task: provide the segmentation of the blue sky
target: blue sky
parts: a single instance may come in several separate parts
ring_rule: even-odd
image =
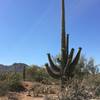
[[[15,62],[21,62],[29,64],[33,64],[42,65],[47,62],[48,62],[46,53],[47,54],[49,52],[54,56],[58,54],[60,51],[60,47],[61,19],[61,0],[0,0],[0,63],[3,64],[11,64]],[[74,47],[76,52],[80,46],[83,48],[82,52],[87,58],[92,57],[95,59],[95,64],[100,64],[100,54],[99,56],[100,50],[100,0],[65,0],[66,8],[66,33],[70,33],[70,48]]]

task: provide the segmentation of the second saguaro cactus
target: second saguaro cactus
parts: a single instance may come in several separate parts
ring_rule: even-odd
[[[48,54],[48,56],[49,64],[46,64],[46,67],[47,71],[52,78],[53,76],[53,78],[61,80],[61,89],[63,86],[63,82],[64,80],[68,80],[74,77],[74,73],[75,67],[77,64],[80,57],[81,51],[82,48],[79,48],[78,52],[75,57],[73,57],[74,55],[74,48],[71,49],[70,54],[69,51],[69,34],[66,35],[65,30],[65,11],[64,4],[64,0],[62,0],[62,24],[61,39],[61,59],[59,60],[60,62],[59,66],[58,64],[56,65],[53,61],[50,54]]]
[[[26,76],[26,66],[23,66],[23,79],[25,82]]]

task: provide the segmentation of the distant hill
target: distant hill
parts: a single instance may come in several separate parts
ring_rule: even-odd
[[[22,72],[23,70],[24,65],[25,67],[29,67],[29,65],[22,63],[15,63],[11,65],[6,65],[0,64],[0,73],[5,72],[11,71],[11,72],[15,71],[18,72]]]

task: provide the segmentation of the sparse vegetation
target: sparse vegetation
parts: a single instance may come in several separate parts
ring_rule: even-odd
[[[18,74],[12,74],[8,73],[7,75],[6,73],[6,77],[3,81],[1,78],[0,83],[0,96],[7,95],[8,92],[10,91],[17,92],[25,90],[25,88],[21,85],[20,80],[20,75]],[[4,76],[5,76],[5,75],[4,74]]]
[[[22,63],[15,63],[11,65],[8,66],[4,65],[0,65],[0,95],[0,100],[6,100],[6,99],[1,99],[3,96],[7,97],[7,99],[8,100],[22,100],[22,98],[26,97],[26,98],[25,100],[29,100],[27,98],[31,97],[32,99],[38,97],[43,97],[44,95],[44,100],[88,100],[96,98],[99,98],[100,100],[100,73],[97,64],[96,66],[93,58],[88,59],[84,57],[86,56],[81,55],[81,51],[82,49],[80,46],[76,55],[74,57],[74,48],[71,49],[70,54],[69,51],[69,34],[66,34],[65,29],[65,13],[64,0],[60,0],[62,1],[62,18],[61,37],[61,54],[60,54],[53,59],[49,53],[46,55],[48,55],[49,65],[48,63],[43,66],[33,65],[29,65]]]
[[[6,80],[4,81],[0,81],[0,96],[2,96],[7,95],[9,88],[8,82]]]
[[[86,60],[83,60],[83,56],[82,59],[80,59],[78,64],[76,68],[79,68],[76,71],[77,74],[75,75],[80,76],[74,78],[70,85],[65,84],[65,89],[67,89],[68,90],[64,90],[66,99],[67,98],[69,98],[69,100],[71,100],[71,98],[75,98],[75,95],[77,95],[73,93],[77,93],[79,99],[80,98],[95,98],[100,97],[100,75],[97,71],[95,74],[91,73],[88,73],[88,77],[86,74],[88,72],[90,72],[90,69],[86,69],[88,70],[84,72],[84,75],[82,69],[86,68]],[[35,67],[35,72],[33,73],[30,71],[28,71],[34,69],[34,66],[33,66],[26,69],[26,80],[31,81],[33,85],[35,83],[37,84],[32,87],[30,88],[31,92],[31,96],[33,91],[34,95],[32,96],[39,96],[39,97],[43,96],[43,94],[49,95],[49,99],[50,98],[53,100],[50,95],[51,94],[58,96],[60,90],[59,85],[59,81],[56,80],[50,77],[46,71],[45,68],[41,67]],[[16,72],[16,75],[13,71],[12,73],[7,72],[0,75],[0,96],[8,95],[10,91],[11,92],[16,92],[27,91],[27,85],[23,86],[22,84],[23,82],[23,78],[22,76],[23,72]],[[75,86],[76,80],[75,82],[76,78],[78,83],[76,85],[78,84],[78,86]],[[28,75],[31,75],[30,79],[28,79]],[[58,100],[58,97],[53,97],[57,99],[54,100]],[[91,61],[89,60],[87,60],[87,61]],[[39,82],[39,85],[36,85],[38,84]],[[87,93],[88,91],[88,95]]]

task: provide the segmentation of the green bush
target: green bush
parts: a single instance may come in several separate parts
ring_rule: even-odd
[[[19,74],[15,74],[11,76],[9,82],[9,89],[10,91],[14,91],[18,92],[23,91],[25,90],[23,86],[21,84],[20,79],[20,75]]]
[[[98,86],[95,91],[95,95],[98,96],[100,96],[100,86]]]
[[[7,79],[7,74],[0,74],[0,81],[3,81]]]
[[[4,81],[0,82],[0,96],[3,96],[7,94],[9,89],[9,86],[7,81]]]

